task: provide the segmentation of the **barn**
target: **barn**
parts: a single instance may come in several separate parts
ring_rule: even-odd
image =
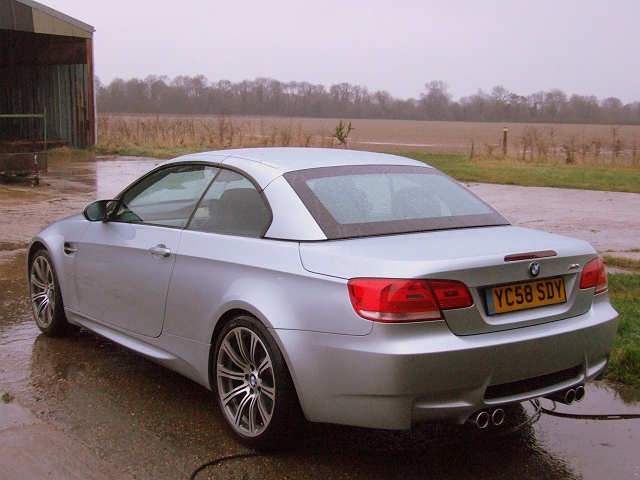
[[[96,116],[94,88],[93,27],[32,0],[0,0],[0,154],[7,154],[15,152],[42,151],[49,147],[65,145],[74,148],[86,148],[96,143]]]

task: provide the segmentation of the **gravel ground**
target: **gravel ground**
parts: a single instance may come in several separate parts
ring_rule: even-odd
[[[54,161],[38,188],[25,185],[0,185],[0,393],[11,393],[9,404],[0,404],[0,479],[135,478],[187,478],[195,467],[213,458],[244,451],[228,434],[207,390],[87,331],[66,339],[52,339],[40,334],[32,320],[27,299],[24,260],[28,240],[46,224],[79,211],[94,198],[110,198],[142,173],[159,164],[158,160],[119,157],[97,162]],[[198,478],[355,478],[359,479],[414,478],[638,478],[640,469],[636,452],[638,421],[614,422],[577,421],[544,417],[536,424],[507,437],[467,428],[425,425],[410,432],[389,432],[325,425],[312,425],[297,453],[230,462],[202,473]],[[640,259],[640,194],[634,194],[480,184],[468,185],[515,224],[588,240],[602,254]],[[637,413],[639,399],[620,401],[625,395],[592,385],[583,407],[590,413]],[[515,424],[530,414],[519,406],[509,413],[509,423]]]
[[[640,194],[630,193],[591,191],[542,187],[526,187],[507,185],[479,184],[466,184],[471,190],[493,206],[513,223],[521,226],[579,238],[590,242],[599,253],[619,257],[626,257],[640,260]]]

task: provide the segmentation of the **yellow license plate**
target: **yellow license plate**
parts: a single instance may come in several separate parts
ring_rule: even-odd
[[[531,281],[494,287],[485,289],[488,312],[490,315],[567,302],[566,297],[564,281],[562,277]]]

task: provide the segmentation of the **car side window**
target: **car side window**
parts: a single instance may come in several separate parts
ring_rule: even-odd
[[[270,218],[269,210],[257,189],[250,180],[238,173],[228,170],[221,170],[200,202],[188,229],[193,230],[225,234],[247,236],[260,236],[267,226]]]
[[[177,165],[165,168],[146,177],[126,191],[121,198],[117,211],[111,220],[128,223],[140,223],[181,228],[186,227],[199,199],[219,169],[203,165]]]

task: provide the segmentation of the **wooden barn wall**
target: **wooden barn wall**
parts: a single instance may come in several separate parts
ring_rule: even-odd
[[[93,121],[92,69],[90,63],[90,40],[20,32],[9,32],[4,30],[0,36],[0,46],[11,48],[0,49],[0,114],[42,114],[46,106],[47,120],[47,137],[51,140],[63,140],[72,148],[85,148],[91,146],[94,140]],[[30,118],[12,119],[0,118],[0,140],[22,139],[40,141],[44,136],[44,123],[42,119]]]
[[[8,68],[0,68],[0,89],[3,93],[0,111],[15,114],[42,114],[46,106],[48,138],[63,140],[76,149],[90,146],[90,135],[88,95],[88,68],[86,64],[76,64],[74,65],[27,66]],[[44,123],[41,119],[29,118],[19,119],[0,119],[10,125],[0,129],[0,136],[7,140],[19,138],[38,140],[44,139]]]

